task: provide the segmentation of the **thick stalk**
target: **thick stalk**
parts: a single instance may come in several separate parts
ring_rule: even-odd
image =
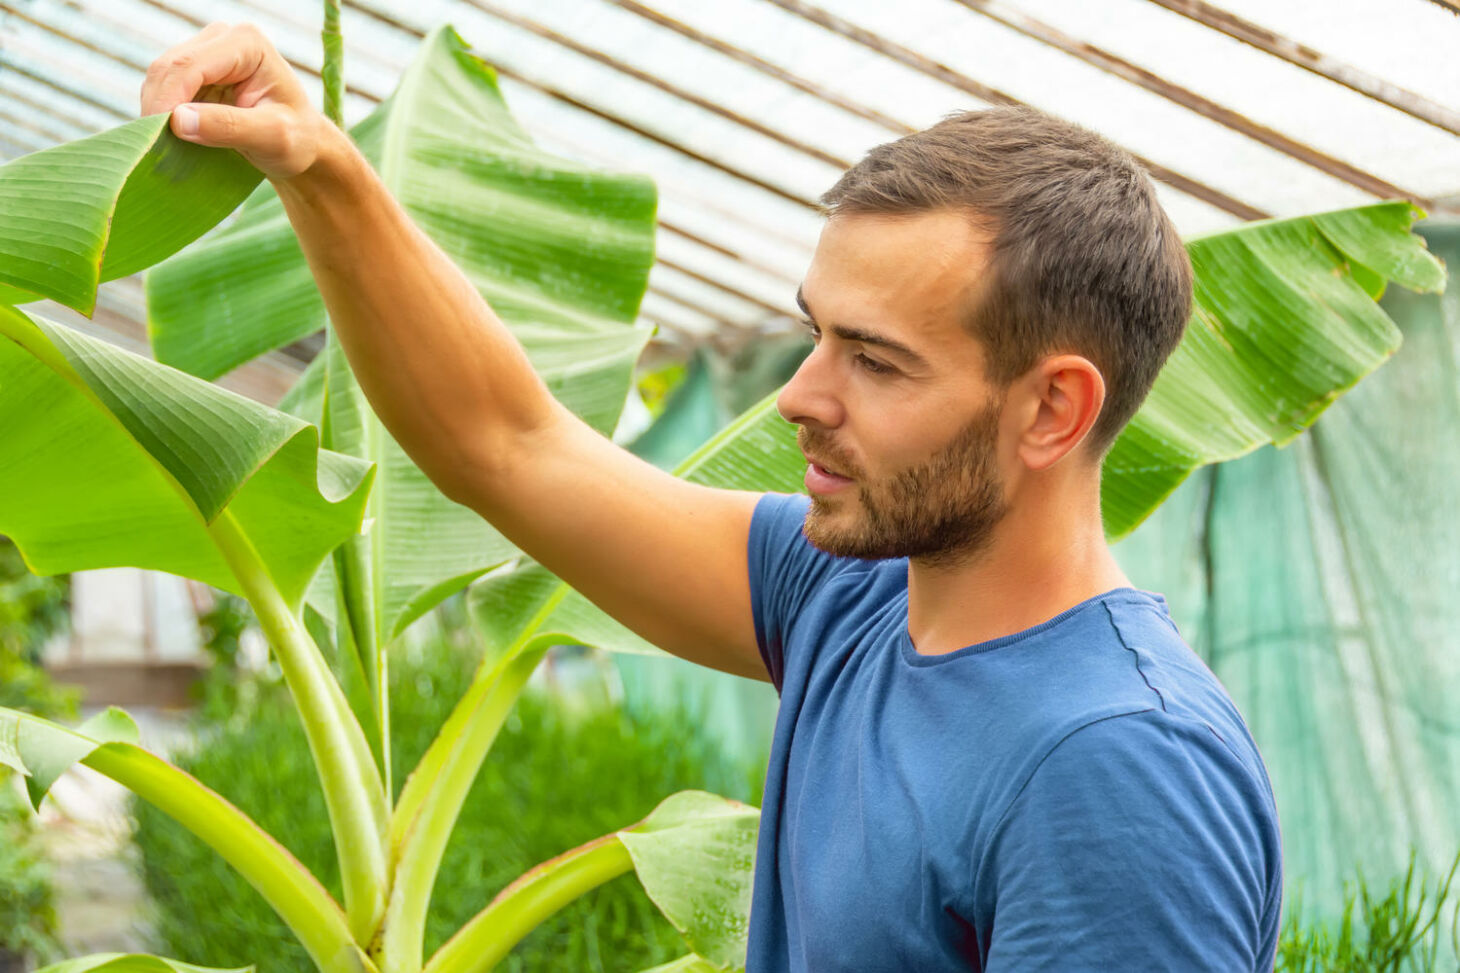
[[[324,21],[321,36],[323,48],[323,60],[321,74],[324,91],[323,104],[324,114],[337,126],[343,128],[342,104],[343,100],[343,61],[344,57],[343,42],[340,26],[340,0],[324,0]]]
[[[426,918],[440,862],[469,790],[501,726],[551,641],[529,641],[522,651],[511,654],[498,666],[480,698],[480,704],[466,711],[467,731],[445,760],[413,819],[404,825],[395,865],[393,884],[385,921],[382,949],[375,961],[391,973],[417,973],[421,970]]]
[[[327,803],[339,861],[350,929],[357,942],[369,943],[384,913],[388,883],[386,848],[387,807],[382,784],[363,732],[349,708],[343,694],[298,616],[285,603],[252,545],[231,514],[225,511],[208,529],[250,603],[276,655],[303,723]]]
[[[108,744],[95,750],[81,761],[154,805],[201,839],[238,871],[262,896],[298,938],[322,973],[373,973],[374,968],[354,940],[342,910],[306,868],[240,810],[190,776],[144,750],[128,744]]]
[[[394,861],[399,859],[409,831],[421,814],[421,810],[436,789],[447,764],[461,749],[461,742],[471,728],[472,722],[505,665],[527,646],[566,596],[569,587],[563,585],[546,600],[509,648],[498,656],[490,656],[481,663],[466,694],[456,704],[443,727],[408,777],[392,812],[389,833],[389,843]]]
[[[424,973],[483,973],[492,969],[529,933],[550,916],[586,892],[631,870],[633,865],[630,855],[615,833],[595,840],[535,867],[503,890],[486,909],[473,918],[433,956],[424,969]]]

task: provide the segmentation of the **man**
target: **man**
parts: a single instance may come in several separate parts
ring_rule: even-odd
[[[707,666],[775,682],[781,696],[756,867],[749,971],[1271,970],[1278,928],[1282,868],[1272,794],[1257,751],[1227,694],[1176,634],[1161,597],[1132,588],[1105,545],[1098,506],[1101,459],[1179,339],[1190,308],[1191,274],[1183,248],[1137,164],[1098,136],[1026,111],[971,112],[873,151],[826,195],[829,217],[798,296],[816,347],[778,399],[782,416],[799,426],[810,499],[708,489],[679,481],[614,447],[553,400],[516,343],[468,282],[402,212],[345,137],[310,107],[289,68],[254,28],[214,25],[154,63],[142,93],[144,112],[168,111],[181,138],[237,149],[270,178],[287,208],[361,386],[394,436],[446,495],[479,511],[519,546],[650,641]],[[230,93],[232,104],[188,103],[203,91]],[[642,537],[654,535],[656,558],[640,559]]]

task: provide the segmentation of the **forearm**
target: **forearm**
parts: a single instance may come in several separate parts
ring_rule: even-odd
[[[344,135],[330,127],[322,137],[317,161],[306,171],[275,183],[325,301],[337,335],[357,379],[380,419],[413,460],[449,495],[459,495],[469,482],[478,490],[493,465],[515,454],[515,443],[551,421],[559,412],[521,347],[465,276],[411,220]]]

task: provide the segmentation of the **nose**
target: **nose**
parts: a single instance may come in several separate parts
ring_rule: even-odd
[[[779,394],[776,403],[779,414],[787,421],[798,425],[834,428],[842,423],[845,413],[839,392],[834,363],[822,344],[814,348]]]

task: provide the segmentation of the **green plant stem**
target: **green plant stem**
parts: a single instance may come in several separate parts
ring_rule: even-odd
[[[356,713],[359,719],[373,724],[374,733],[367,742],[373,749],[385,793],[392,793],[389,688],[386,650],[380,639],[374,609],[382,596],[373,580],[378,569],[373,562],[372,541],[364,537],[355,537],[348,540],[333,552],[338,607],[337,644],[342,663],[357,667],[367,699],[355,703],[362,711]],[[382,477],[377,480],[367,505],[367,518],[374,517],[377,496],[385,488]],[[349,596],[351,592],[369,592],[365,600]],[[325,448],[338,449],[337,444],[331,441]],[[327,392],[326,415],[329,409]]]
[[[349,700],[360,722],[367,727],[367,736],[387,794],[393,794],[390,737],[390,709],[387,654],[378,616],[384,600],[383,583],[382,542],[377,531],[345,540],[332,554],[338,604],[336,638],[341,662],[359,672],[364,698],[358,692]],[[350,375],[344,351],[333,332],[332,319],[325,317],[325,355],[326,363],[322,408],[321,439],[322,447],[364,458],[385,456],[385,446],[379,441],[385,432]],[[389,521],[381,509],[389,478],[378,476],[367,500],[365,519],[382,525]],[[338,435],[338,414],[360,413],[353,418],[364,425],[368,442],[362,445],[357,428],[352,435]]]
[[[299,712],[319,775],[331,820],[343,884],[350,929],[358,942],[369,943],[385,911],[388,882],[385,843],[387,808],[383,786],[363,732],[326,663],[296,614],[285,602],[252,545],[231,514],[225,511],[208,529],[257,615],[261,628],[271,643]]]
[[[396,853],[394,879],[385,920],[385,934],[380,953],[371,955],[389,973],[418,973],[422,968],[426,917],[441,859],[469,790],[506,717],[553,639],[530,639],[481,674],[456,708],[414,775],[429,771],[423,798],[410,806],[411,818],[403,823],[392,820],[391,834],[401,833],[400,843],[391,845]],[[439,763],[433,760],[433,752],[442,755]]]
[[[533,868],[502,891],[488,907],[471,920],[427,962],[424,973],[484,973],[494,967],[529,933],[547,918],[584,893],[631,870],[633,863],[627,850],[614,833],[597,839]]]
[[[138,747],[114,742],[97,748],[81,762],[119,783],[169,815],[211,847],[251,883],[299,939],[322,973],[364,973],[375,969],[354,941],[344,913],[310,872],[282,846],[231,803],[186,774]]]
[[[460,748],[459,743],[469,730],[474,715],[494,688],[503,667],[524,650],[569,592],[567,584],[561,586],[542,604],[534,617],[525,625],[516,641],[500,656],[490,656],[482,661],[467,692],[457,703],[439,733],[408,778],[394,807],[389,830],[389,846],[397,858],[406,841],[408,832],[437,787],[446,765]],[[484,750],[480,759],[486,759]],[[486,740],[488,747],[492,738]]]
[[[340,0],[324,0],[324,20],[321,36],[323,48],[323,60],[321,74],[324,91],[323,106],[325,115],[337,126],[343,128],[342,102],[343,98],[343,61],[344,57],[343,42],[340,24]]]

